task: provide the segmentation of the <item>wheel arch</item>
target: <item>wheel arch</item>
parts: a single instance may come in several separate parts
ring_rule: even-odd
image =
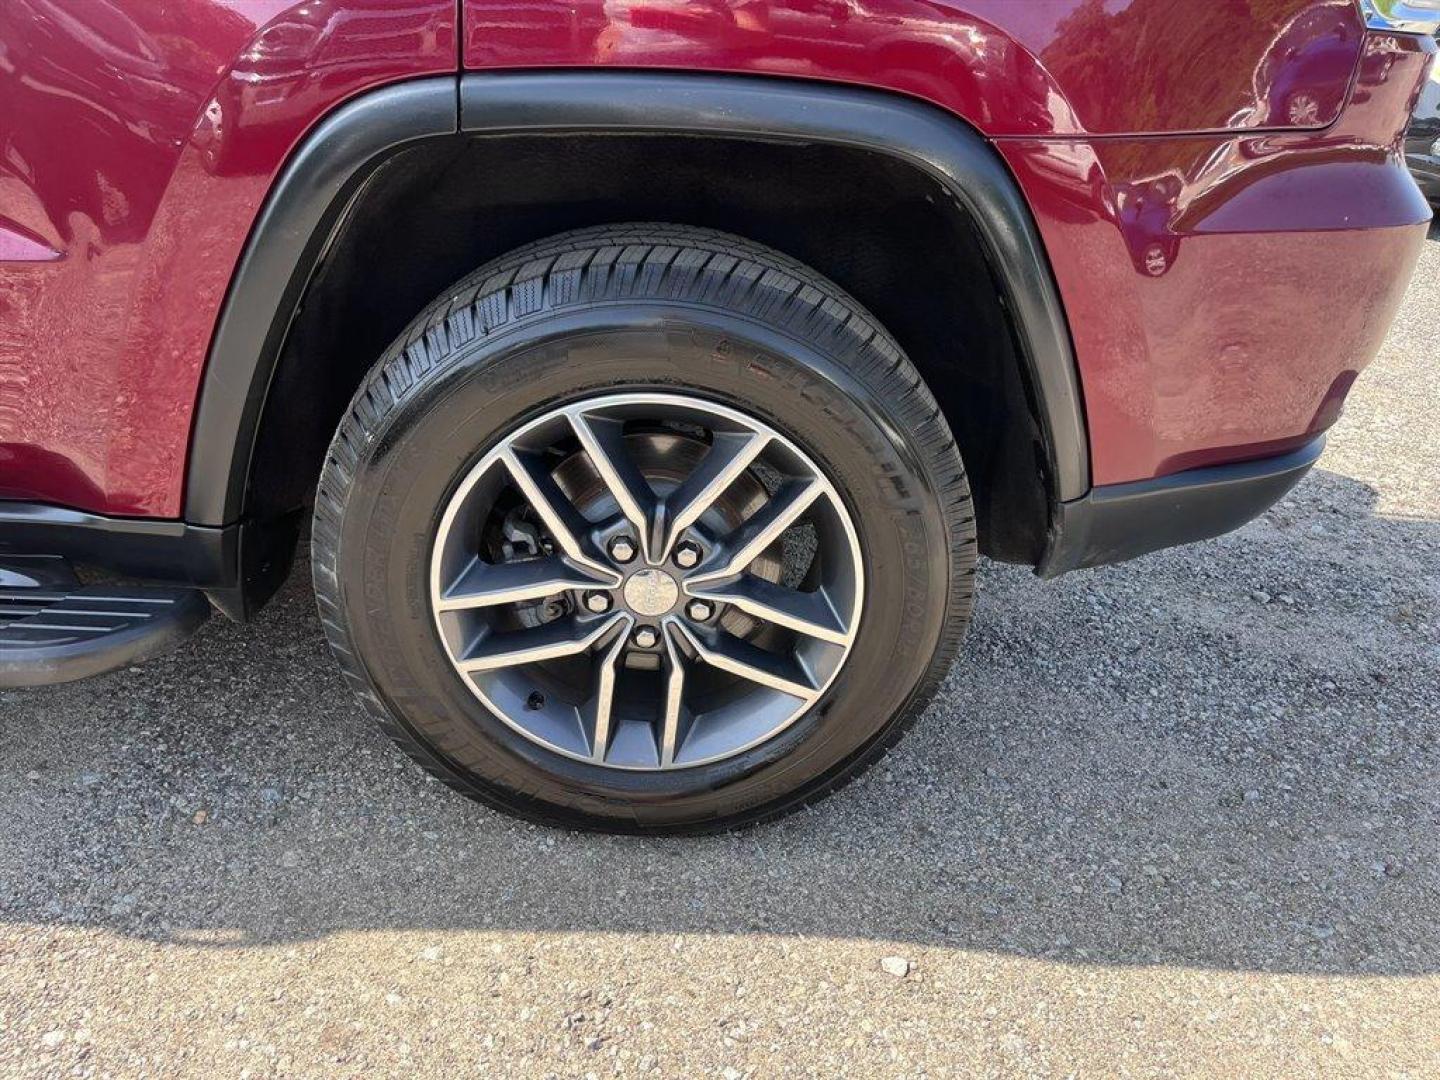
[[[241,526],[241,603],[226,606],[234,612],[264,600],[294,538],[293,519],[272,530],[263,525],[254,495],[257,473],[284,459],[284,447],[265,452],[262,430],[277,398],[284,399],[286,369],[304,361],[305,349],[287,341],[334,246],[381,169],[408,150],[520,139],[591,138],[620,135],[691,140],[733,140],[805,154],[823,148],[881,157],[936,185],[981,249],[1011,334],[1026,406],[1038,435],[1033,479],[1041,490],[1048,531],[1062,502],[1082,497],[1090,486],[1088,445],[1080,387],[1061,301],[1033,220],[1015,181],[985,140],[957,117],[895,93],[751,76],[588,72],[471,74],[455,79],[427,79],[380,89],[337,110],[297,149],[265,204],[236,272],[214,336],[197,406],[185,492],[185,519],[194,525]],[[1033,542],[1020,561],[1038,561]]]

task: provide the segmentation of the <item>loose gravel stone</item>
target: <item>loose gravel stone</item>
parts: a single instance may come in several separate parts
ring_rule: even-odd
[[[880,968],[887,974],[900,978],[907,976],[911,968],[910,962],[905,958],[898,956],[886,956],[880,960]]]

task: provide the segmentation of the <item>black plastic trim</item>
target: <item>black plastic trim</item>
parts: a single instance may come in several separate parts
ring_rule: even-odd
[[[1317,461],[1326,443],[1323,435],[1288,453],[1234,464],[1189,470],[1156,479],[1093,488],[1086,497],[1062,504],[1047,552],[1036,573],[1050,579],[1071,570],[1114,563],[1172,546],[1216,537],[1253,520],[1290,491]]]
[[[317,127],[292,157],[265,202],[235,273],[213,337],[193,426],[184,504],[186,521],[216,527],[232,523],[242,517],[249,466],[262,408],[283,340],[309,278],[346,206],[362,184],[387,157],[417,140],[455,134],[459,123],[455,78],[448,76],[392,85],[345,104]]]
[[[230,588],[238,583],[240,527],[211,528],[182,522],[108,517],[36,503],[0,501],[0,553],[56,555],[141,579],[205,589]]]
[[[1036,391],[1057,500],[1075,499],[1090,489],[1089,450],[1082,398],[1065,313],[1035,223],[1014,179],[985,140],[958,118],[919,101],[884,92],[795,80],[663,73],[551,72],[464,75],[460,87],[460,127],[468,135],[598,132],[699,135],[829,143],[889,155],[926,171],[971,215],[1015,327],[1018,345]]]
[[[109,517],[43,504],[0,500],[0,559],[10,555],[59,557],[148,582],[204,590],[215,607],[234,620],[245,622],[273,595],[291,568],[302,523],[297,512],[264,521],[250,520],[221,527],[198,526],[177,521]]]

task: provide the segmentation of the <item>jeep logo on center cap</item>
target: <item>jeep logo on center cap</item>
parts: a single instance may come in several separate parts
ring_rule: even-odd
[[[661,570],[646,568],[632,575],[626,582],[623,589],[624,602],[637,614],[648,617],[661,616],[674,607],[679,598],[679,587],[673,577]]]

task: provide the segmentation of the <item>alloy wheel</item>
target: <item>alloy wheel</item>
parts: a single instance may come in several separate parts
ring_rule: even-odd
[[[767,424],[726,405],[673,393],[604,394],[551,409],[502,438],[467,473],[446,505],[431,552],[430,601],[438,633],[454,670],[487,708],[523,737],[552,751],[610,768],[648,770],[689,767],[731,757],[777,736],[812,708],[834,680],[854,644],[863,599],[864,571],[855,527],[835,487],[802,448]]]

